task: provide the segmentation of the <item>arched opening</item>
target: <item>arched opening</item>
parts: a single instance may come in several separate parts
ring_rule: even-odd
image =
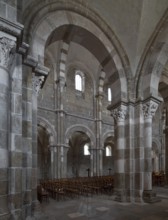
[[[90,138],[83,132],[78,131],[74,132],[69,140],[69,145],[70,147],[67,154],[67,169],[68,177],[86,177],[89,175],[88,168],[90,171]]]
[[[111,88],[108,88],[108,101],[111,102],[112,100],[112,93]]]
[[[159,149],[157,149],[157,147],[155,143],[153,141],[152,146],[152,153],[151,151],[152,157],[152,172],[159,172],[160,170],[160,162],[159,159],[160,161],[159,155],[160,157],[159,153]]]
[[[38,180],[43,180],[51,178],[51,157],[49,143],[49,134],[47,134],[46,129],[44,127],[38,126],[38,130],[37,152],[37,172]]]
[[[114,173],[114,137],[110,136],[108,137],[107,137],[104,143],[103,161],[103,175],[113,175]]]
[[[76,90],[81,92],[85,90],[84,89],[82,85],[83,85],[83,82],[81,74],[79,74],[79,71],[75,73],[75,88]]]

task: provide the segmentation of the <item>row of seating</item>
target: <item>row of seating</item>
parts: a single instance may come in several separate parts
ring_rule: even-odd
[[[62,179],[42,180],[40,181],[39,190],[41,186],[42,190],[43,188],[44,199],[46,199],[46,194],[54,199],[59,200],[57,201],[62,200],[66,198],[73,198],[81,196],[91,196],[95,194],[108,194],[112,192],[114,184],[114,180],[113,176],[103,176],[99,177],[83,177]],[[40,201],[42,201],[43,197],[42,192],[39,192],[38,195]]]
[[[164,186],[166,183],[166,177],[164,172],[162,171],[158,172],[152,172],[152,185],[155,186]]]

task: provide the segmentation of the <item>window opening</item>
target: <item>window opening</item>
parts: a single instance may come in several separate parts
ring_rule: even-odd
[[[109,102],[112,101],[112,95],[111,88],[108,88],[108,100]]]
[[[82,91],[82,76],[81,75],[77,73],[75,76],[75,89],[79,91]]]
[[[112,150],[111,146],[106,146],[105,151],[106,156],[112,156]]]
[[[84,155],[90,155],[89,146],[89,144],[85,144],[84,147]]]

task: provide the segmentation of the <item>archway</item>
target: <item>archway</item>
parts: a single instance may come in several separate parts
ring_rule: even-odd
[[[90,138],[83,132],[77,131],[72,134],[70,139],[69,141],[69,145],[70,147],[67,154],[67,169],[68,177],[80,177],[89,176],[90,174],[89,169],[90,171]]]
[[[103,68],[107,75],[107,80],[111,81],[112,86],[113,100],[113,104],[119,104],[122,100],[127,101],[127,79],[131,73],[129,70],[129,65],[128,61],[127,56],[120,43],[116,37],[113,32],[101,18],[97,16],[97,14],[77,2],[74,3],[80,6],[79,8],[75,6],[73,2],[71,3],[66,2],[66,4],[59,2],[55,2],[46,4],[46,1],[41,1],[39,5],[38,4],[39,9],[33,10],[30,15],[30,10],[28,18],[25,16],[25,22],[26,29],[25,36],[31,45],[30,52],[32,55],[43,63],[45,62],[45,51],[49,45],[55,42],[60,41],[65,42],[71,46],[71,42],[74,42],[85,48],[92,53],[94,57],[98,60],[100,66],[99,70]],[[100,74],[98,70],[97,77],[100,77]],[[87,16],[85,15],[87,9],[88,11]],[[25,15],[27,14],[27,11],[25,11]],[[124,72],[127,71],[127,74]]]
[[[152,172],[159,172],[160,170],[160,162],[159,159],[160,161],[159,155],[160,157],[159,152],[159,151],[158,147],[155,142],[152,142],[152,153],[151,151],[152,155]]]
[[[114,173],[114,156],[115,158],[114,151],[115,153],[114,144],[114,138],[111,136],[110,136],[106,138],[104,144],[103,160],[103,175],[113,175]]]
[[[45,128],[40,126],[38,126],[38,130],[37,151],[37,155],[38,153],[37,160],[37,166],[38,178],[39,180],[43,179],[47,179],[51,178],[51,157],[49,145],[49,135],[47,133]]]
[[[57,166],[56,162],[53,157],[53,148],[56,147],[56,143],[57,135],[54,129],[48,121],[42,117],[38,117],[37,120],[37,161],[38,179],[45,179],[54,178],[56,174],[56,166]]]

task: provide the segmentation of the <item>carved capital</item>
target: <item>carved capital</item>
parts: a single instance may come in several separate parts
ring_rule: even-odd
[[[121,106],[111,111],[111,113],[112,117],[116,120],[114,121],[124,121],[127,113],[126,106]]]
[[[8,69],[10,67],[11,63],[12,63],[16,48],[16,43],[15,41],[5,37],[0,37],[0,66],[1,66]]]
[[[145,118],[152,118],[155,114],[156,111],[158,107],[158,104],[153,101],[148,101],[150,102],[144,103],[142,108],[143,112]]]
[[[38,95],[43,83],[45,79],[45,77],[43,76],[34,76],[33,78],[32,85],[33,89],[36,93]]]

